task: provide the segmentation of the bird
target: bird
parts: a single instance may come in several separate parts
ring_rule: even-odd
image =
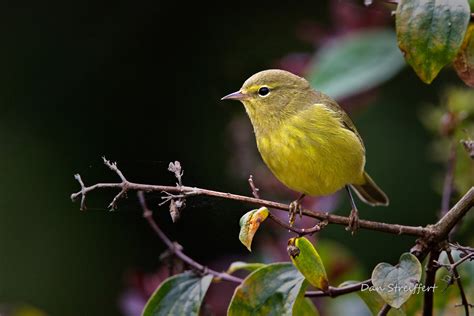
[[[345,111],[330,97],[312,88],[307,80],[290,72],[277,69],[269,69],[257,73],[248,78],[238,91],[225,96],[220,100],[237,100],[243,104],[252,124],[258,149],[263,160],[275,177],[287,187],[301,194],[298,199],[290,203],[290,225],[294,225],[295,215],[299,210],[301,216],[301,202],[305,196],[326,196],[345,188],[348,194],[351,206],[348,228],[353,233],[359,228],[359,213],[352,195],[353,190],[360,200],[371,206],[389,206],[389,199],[382,189],[375,183],[365,170],[366,154],[364,143],[353,122]]]

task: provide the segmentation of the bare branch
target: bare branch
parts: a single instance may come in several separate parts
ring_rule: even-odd
[[[326,297],[324,296],[334,297],[359,291],[361,290],[363,285],[372,286],[372,283],[370,279],[367,280],[342,287],[337,287],[329,286],[328,290],[327,292],[321,291],[307,291],[305,294],[306,297]]]
[[[453,263],[451,262],[448,264],[441,263],[438,261],[436,261],[437,266],[446,268],[450,273],[453,273],[456,268],[461,264],[469,260],[470,261],[474,260],[474,252],[470,253],[461,257],[461,259]]]
[[[248,181],[252,191],[252,194],[255,198],[260,199],[259,193],[259,188],[256,187],[254,182],[253,179],[253,175],[250,175]]]
[[[391,308],[391,306],[387,304],[385,304],[381,309],[377,315],[378,316],[383,316],[387,315]]]
[[[86,210],[85,200],[86,196],[86,188],[83,181],[82,180],[81,176],[79,174],[75,174],[74,176],[75,178],[79,183],[81,187],[81,191],[78,193],[81,195],[81,199],[80,210],[82,211]],[[74,198],[72,194],[71,197],[72,201],[76,200],[75,199],[75,196]]]
[[[440,254],[440,250],[431,251],[428,263],[426,270],[425,285],[427,288],[431,288],[435,285],[436,273],[438,268],[437,261]],[[423,312],[423,316],[433,316],[434,291],[426,291],[424,294]]]
[[[104,157],[102,157],[104,164],[108,167],[118,175],[122,181],[123,182],[128,182],[127,180],[117,166],[117,163],[115,162],[112,163]]]
[[[94,190],[104,188],[117,189],[129,191],[131,190],[149,192],[166,192],[170,194],[177,193],[185,196],[196,195],[208,196],[243,202],[260,206],[264,206],[285,211],[289,211],[289,205],[272,201],[234,194],[193,187],[184,186],[178,187],[174,186],[154,185],[136,183],[127,181],[120,183],[98,183],[88,187],[84,187],[78,192],[71,194],[71,198],[74,202],[81,194],[85,198],[86,194]],[[374,221],[360,220],[360,228],[400,235],[407,235],[423,237],[430,236],[434,233],[431,228],[424,227],[393,224],[378,222]],[[330,214],[326,212],[303,209],[302,213],[307,216],[331,223],[346,226],[349,224],[349,217]],[[472,193],[463,199],[463,205],[470,199],[469,204],[474,200],[474,189],[472,189]],[[119,198],[124,195],[119,193]]]
[[[191,258],[184,254],[180,245],[175,242],[172,242],[160,228],[152,216],[152,211],[148,208],[143,191],[136,192],[137,193],[140,204],[143,210],[143,215],[153,230],[168,248],[171,253],[187,264],[192,268],[197,271],[204,274],[210,274],[218,279],[232,282],[236,283],[240,283],[244,280],[226,273],[216,271],[208,268],[195,261]]]
[[[460,245],[461,244],[455,243],[457,244],[450,243],[449,245],[450,247],[459,251],[463,253],[463,255],[467,255],[474,252],[474,248]]]
[[[449,248],[446,251],[447,256],[452,268],[452,272],[453,276],[456,281],[457,285],[458,286],[461,298],[462,306],[464,306],[465,311],[465,315],[468,316],[470,315],[470,308],[474,306],[468,302],[459,274],[456,267],[456,264]]]
[[[122,190],[116,195],[108,206],[110,210],[116,209],[118,200],[126,195],[128,188],[127,184],[128,182],[127,180],[122,173],[118,168],[116,162],[112,162],[112,163],[104,157],[102,157],[104,164],[117,174],[122,181]],[[84,199],[84,195],[83,193],[83,197]]]
[[[471,187],[465,195],[433,226],[435,239],[434,242],[439,242],[447,238],[449,234],[454,227],[467,213],[474,205],[474,187]]]
[[[447,163],[446,164],[446,172],[444,180],[443,189],[442,199],[441,204],[440,218],[448,212],[450,205],[451,198],[453,190],[454,180],[454,172],[456,164],[456,142],[452,141],[451,147]]]
[[[115,163],[111,163],[104,158],[104,163],[121,178],[122,183],[99,183],[86,187],[79,174],[74,176],[81,186],[81,190],[70,195],[73,202],[81,195],[81,209],[85,209],[85,201],[87,193],[100,188],[120,189],[110,205],[114,205],[127,192],[131,190],[138,191],[138,197],[143,210],[144,217],[155,232],[168,248],[169,252],[197,271],[210,274],[220,279],[237,283],[241,283],[243,280],[228,274],[215,271],[200,264],[183,253],[181,246],[167,237],[153,219],[151,210],[147,206],[143,192],[160,192],[167,195],[161,198],[165,201],[173,201],[195,195],[201,195],[227,199],[288,211],[289,205],[261,199],[251,177],[249,181],[254,197],[250,197],[193,187],[182,186],[181,178],[182,174],[181,166],[172,171],[177,176],[178,182],[176,186],[152,185],[131,182],[126,179]],[[474,188],[471,188],[460,201],[453,206],[437,224],[424,227],[417,227],[360,220],[360,228],[390,233],[399,235],[403,234],[421,237],[417,242],[420,247],[414,247],[416,256],[421,260],[440,242],[446,240],[451,229],[469,210],[474,203]],[[333,215],[329,213],[304,209],[302,214],[323,221],[308,229],[291,228],[270,212],[270,216],[274,221],[300,235],[310,234],[321,229],[322,225],[332,223],[346,226],[349,221],[348,217]],[[343,287],[329,287],[328,291],[308,291],[305,296],[314,297],[327,296],[334,297],[345,294],[360,291],[363,285],[371,285],[371,279]],[[457,245],[452,245],[467,255],[463,262],[472,258],[473,249]],[[389,308],[385,306],[379,313],[388,312]],[[454,270],[462,262],[454,263]]]

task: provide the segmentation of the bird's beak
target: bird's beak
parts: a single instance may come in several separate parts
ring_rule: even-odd
[[[242,91],[239,91],[232,93],[225,96],[220,99],[222,100],[243,100],[247,98],[247,95],[241,92]]]

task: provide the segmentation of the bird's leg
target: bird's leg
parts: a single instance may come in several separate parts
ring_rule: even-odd
[[[301,219],[302,217],[302,211],[301,202],[305,196],[305,194],[301,194],[299,198],[296,200],[290,203],[289,208],[289,221],[290,227],[292,227],[295,221],[296,214],[299,213]]]
[[[358,229],[359,227],[359,221],[358,210],[355,204],[349,185],[346,185],[345,188],[349,196],[350,200],[351,208],[351,212],[349,218],[349,222],[348,227],[345,229],[351,232],[353,236]]]

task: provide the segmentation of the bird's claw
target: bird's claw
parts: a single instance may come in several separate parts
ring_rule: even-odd
[[[302,218],[302,208],[301,204],[299,200],[294,200],[296,201],[291,202],[289,206],[289,224],[291,228],[294,224],[296,216],[296,214],[300,214],[300,218]]]
[[[349,218],[349,223],[347,227],[346,226],[346,230],[351,232],[352,235],[354,235],[359,228],[360,227],[359,222],[358,210],[355,208],[354,207],[351,211]]]

